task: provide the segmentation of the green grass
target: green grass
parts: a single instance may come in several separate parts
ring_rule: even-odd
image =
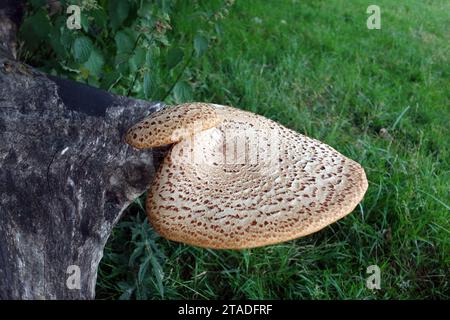
[[[202,299],[382,299],[449,298],[450,250],[450,171],[449,128],[450,116],[449,1],[384,0],[370,1],[356,0],[240,1],[236,2],[223,24],[222,35],[200,59],[194,59],[185,74],[193,88],[193,100],[232,105],[264,115],[302,133],[320,140],[362,164],[368,176],[369,188],[362,203],[347,217],[313,235],[278,245],[244,251],[206,250],[168,241],[157,236],[146,222],[142,201],[138,199],[115,229],[108,243],[100,267],[97,288],[97,298]],[[179,1],[172,17],[172,32],[195,30],[195,20],[188,2]],[[366,268],[374,263],[381,268],[381,290],[371,291],[365,287]],[[382,30],[367,30],[367,8],[371,3],[381,6]],[[181,36],[176,39],[182,44],[185,39]],[[170,95],[165,102],[174,102]]]
[[[449,4],[445,1],[375,1],[381,7],[382,30],[366,29],[366,9],[373,1],[315,1],[237,1],[224,23],[222,39],[191,67],[195,101],[208,101],[236,106],[264,115],[300,132],[321,140],[363,165],[369,179],[369,188],[363,202],[348,216],[337,223],[311,236],[278,245],[243,251],[218,251],[201,249],[171,242],[160,238],[150,240],[164,255],[155,266],[162,273],[158,287],[158,276],[149,271],[140,283],[137,279],[138,267],[128,268],[128,257],[136,245],[130,241],[130,227],[121,222],[109,242],[99,271],[98,298],[118,298],[126,288],[135,286],[132,297],[144,298],[239,299],[380,299],[449,298],[450,209],[449,204],[450,175],[449,158],[450,117]],[[365,287],[366,267],[376,263],[381,269],[381,290],[373,292]],[[140,226],[152,232],[143,220],[144,212],[137,203],[123,220],[135,227]],[[174,28],[189,29],[191,22],[187,5],[174,18]]]

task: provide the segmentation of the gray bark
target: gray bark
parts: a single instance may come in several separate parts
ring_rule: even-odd
[[[0,26],[0,299],[94,299],[97,269],[104,247],[113,227],[126,207],[148,187],[157,165],[165,153],[165,149],[156,149],[145,151],[134,150],[123,142],[123,134],[128,127],[162,105],[116,96],[103,91],[70,81],[47,76],[26,65],[14,60],[15,47],[10,45],[15,36],[4,32],[15,32],[15,27],[5,29]],[[80,268],[80,288],[76,284],[77,273],[68,267],[74,265]],[[0,8],[0,16],[4,17],[10,15],[5,8]]]

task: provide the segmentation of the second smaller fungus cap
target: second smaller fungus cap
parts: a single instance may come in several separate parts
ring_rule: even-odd
[[[130,145],[138,149],[142,149],[161,146],[178,142],[185,138],[190,136],[198,132],[214,127],[219,124],[220,120],[216,114],[215,108],[205,103],[187,103],[176,106],[167,106],[151,114],[136,124],[128,130],[125,136],[125,141]]]

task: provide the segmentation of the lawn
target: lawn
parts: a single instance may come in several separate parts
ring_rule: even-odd
[[[344,219],[310,236],[268,247],[239,251],[202,249],[172,242],[159,237],[146,222],[143,198],[137,199],[118,224],[105,249],[98,276],[97,298],[104,299],[242,299],[395,299],[450,298],[450,248],[450,146],[450,53],[449,2],[405,0],[394,1],[330,0],[249,1],[239,0],[228,8],[213,34],[208,32],[208,47],[200,51],[202,41],[191,41],[198,28],[198,10],[214,10],[223,6],[223,1],[195,1],[195,6],[186,1],[176,1],[171,10],[168,34],[170,41],[187,52],[178,66],[153,82],[151,94],[144,80],[136,79],[130,70],[121,71],[124,78],[132,79],[131,85],[104,85],[108,64],[105,60],[97,78],[86,77],[82,72],[69,72],[77,67],[49,68],[58,63],[58,55],[25,56],[25,60],[47,71],[109,89],[116,93],[166,102],[201,101],[230,105],[252,111],[277,121],[290,128],[326,143],[363,166],[370,183],[364,199],[356,209]],[[366,7],[376,3],[381,9],[381,30],[368,30]],[[366,289],[367,268],[377,264],[381,270],[381,290]],[[91,35],[95,44],[105,50],[109,46]],[[209,30],[211,23],[205,22],[202,28]]]

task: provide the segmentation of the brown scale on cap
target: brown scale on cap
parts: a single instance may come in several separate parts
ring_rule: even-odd
[[[177,142],[197,132],[216,126],[219,121],[214,108],[208,104],[204,103],[188,103],[175,106],[167,106],[151,114],[129,129],[125,136],[125,142],[136,148],[141,149],[161,146]]]
[[[174,145],[160,167],[149,191],[146,206],[150,222],[161,235],[169,239],[202,247],[222,249],[237,249],[257,247],[286,241],[313,233],[340,219],[352,211],[362,199],[368,185],[363,168],[357,163],[325,144],[297,133],[275,122],[258,115],[233,108],[216,106],[216,112],[222,121],[217,127],[202,131]]]

